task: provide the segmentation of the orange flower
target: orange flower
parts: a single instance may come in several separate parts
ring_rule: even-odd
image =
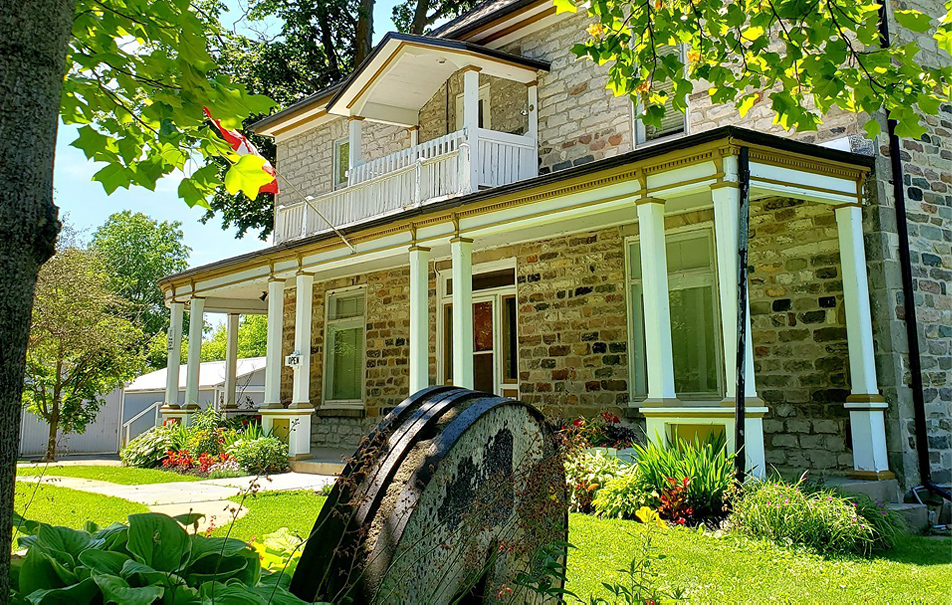
[[[604,32],[602,25],[598,23],[594,23],[589,26],[587,30],[591,37],[596,38],[600,38]]]
[[[688,53],[688,58],[689,62],[694,63],[698,62],[700,60],[701,56],[700,52],[695,50],[690,50]]]

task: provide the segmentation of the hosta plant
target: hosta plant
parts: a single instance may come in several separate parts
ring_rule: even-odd
[[[567,455],[565,462],[565,475],[570,498],[570,508],[572,512],[580,512],[587,513],[593,511],[593,501],[599,492],[608,482],[622,474],[631,471],[631,466],[615,457],[604,455],[600,452],[594,452],[579,450]]]
[[[256,549],[236,539],[190,535],[179,522],[194,524],[195,514],[179,520],[159,513],[130,515],[128,525],[114,524],[101,529],[89,523],[86,530],[77,530],[18,519],[14,520],[22,534],[17,542],[27,552],[13,560],[11,603],[54,604],[120,603],[124,605],[234,603],[290,605],[304,602],[287,592],[288,574],[263,572]]]

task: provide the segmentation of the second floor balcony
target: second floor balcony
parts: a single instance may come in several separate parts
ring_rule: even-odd
[[[335,146],[335,172],[342,163],[339,185],[331,191],[315,192],[284,188],[275,207],[275,244],[352,226],[446,199],[535,177],[538,173],[537,73],[547,65],[464,43],[422,43],[418,37],[390,35],[327,103],[326,112],[347,118],[347,137]],[[364,124],[375,122],[408,129],[409,145],[397,152],[366,160],[360,156],[364,146]],[[424,116],[437,104],[437,114],[445,114],[443,135]],[[461,91],[451,99],[451,86]],[[451,115],[457,128],[450,132]],[[493,129],[491,122],[500,123],[500,129]],[[493,113],[495,104],[503,108]]]

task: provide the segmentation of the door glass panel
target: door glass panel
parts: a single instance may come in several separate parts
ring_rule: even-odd
[[[453,346],[452,348],[453,339],[452,304],[444,304],[443,329],[443,357],[444,363],[443,372],[445,384],[452,384],[453,372]]]
[[[516,305],[516,300],[514,296],[506,296],[502,298],[503,308],[502,345],[503,367],[502,373],[504,382],[516,382],[518,378],[517,358]]]
[[[473,303],[474,349],[475,352],[492,351],[494,343],[493,332],[493,306],[491,301]]]
[[[363,331],[359,326],[352,328],[336,329],[331,332],[332,338],[332,353],[331,358],[332,374],[330,400],[355,400],[361,398],[361,369],[363,353]]]
[[[494,393],[494,359],[495,357],[491,351],[487,352],[474,354],[474,390],[490,393]]]

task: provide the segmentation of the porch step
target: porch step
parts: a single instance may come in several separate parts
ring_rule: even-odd
[[[834,488],[848,495],[865,495],[875,502],[892,503],[898,503],[902,502],[900,489],[898,480],[894,479],[874,481],[868,480],[857,480],[845,478],[829,477],[824,482],[827,487]]]
[[[908,533],[916,534],[921,533],[927,529],[930,525],[929,518],[929,510],[927,506],[923,504],[913,503],[888,503],[887,508],[896,512],[903,518],[906,524]]]
[[[290,467],[293,472],[308,474],[319,475],[338,476],[344,468],[345,462],[333,460],[309,458],[290,461]]]

